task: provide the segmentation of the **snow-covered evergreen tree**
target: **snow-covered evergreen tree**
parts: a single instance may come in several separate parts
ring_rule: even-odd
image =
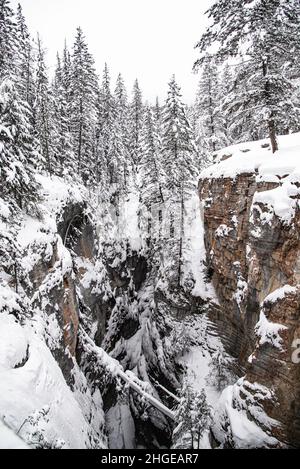
[[[130,132],[130,146],[131,156],[132,160],[137,167],[140,161],[141,155],[141,144],[142,130],[144,110],[143,102],[142,97],[142,93],[139,86],[138,80],[135,80],[133,91],[133,97],[132,101],[130,105],[130,114],[129,118],[130,120],[129,124]]]
[[[13,10],[10,6],[9,0],[0,0],[0,79],[3,79],[5,77],[12,77],[16,73],[17,63],[16,59],[18,52],[17,29]]]
[[[120,143],[118,133],[115,127],[116,109],[114,98],[111,91],[110,78],[109,70],[107,64],[105,64],[100,92],[98,120],[99,131],[99,143],[98,150],[100,153],[100,160],[99,164],[104,164],[106,167],[106,174],[108,178],[108,183],[111,184],[115,183],[117,178],[116,171],[117,173],[117,165],[120,154]]]
[[[196,151],[191,128],[186,115],[186,110],[181,98],[180,88],[177,84],[174,75],[169,84],[168,96],[166,101],[162,120],[163,132],[163,138],[162,143],[164,166],[166,177],[167,200],[169,205],[171,218],[175,216],[174,209],[177,212],[176,229],[179,246],[178,255],[178,287],[181,283],[182,267],[182,256],[184,233],[185,201],[190,195],[195,185],[195,177],[196,173],[195,162],[195,157]]]
[[[53,108],[52,112],[53,128],[53,133],[52,137],[53,141],[53,148],[54,158],[57,164],[56,173],[61,176],[63,175],[72,174],[73,178],[76,169],[75,158],[72,142],[70,114],[69,87],[66,82],[65,65],[62,65],[59,55],[57,57],[57,63],[53,85]]]
[[[156,99],[155,105],[153,109],[153,117],[154,133],[155,141],[157,149],[159,155],[161,155],[162,151],[162,108],[160,105],[158,97]]]
[[[153,113],[150,107],[148,106],[145,111],[142,135],[142,155],[140,164],[142,185],[141,187],[142,191],[142,198],[148,208],[151,209],[151,205],[157,203],[155,202],[163,203],[164,199],[162,185],[163,180],[162,167],[160,159],[159,150],[157,146],[157,141],[155,137],[155,133]]]
[[[203,388],[200,392],[195,392],[192,388],[187,378],[185,378],[183,384],[180,394],[180,402],[176,410],[175,414],[177,425],[173,433],[173,446],[177,449],[200,449],[201,438],[203,437],[205,431],[208,430],[211,420],[211,408],[208,404],[206,394]]]
[[[247,60],[234,67],[234,79],[230,88],[231,89],[225,89],[221,103],[222,114],[229,123],[229,132],[230,138],[233,142],[238,143],[244,141],[253,141],[265,137],[265,124],[258,113],[254,112],[251,104],[252,96],[252,84],[248,82],[248,69],[249,63]]]
[[[298,0],[293,0],[286,2],[279,0],[233,0],[229,2],[222,0],[218,0],[207,13],[213,22],[197,45],[201,55],[195,66],[202,64],[205,59],[205,54],[214,44],[218,44],[218,51],[214,54],[218,59],[223,60],[229,57],[244,57],[247,61],[247,71],[244,75],[249,87],[247,109],[251,110],[252,126],[255,127],[255,121],[265,122],[273,152],[278,149],[277,136],[278,129],[287,116],[291,126],[298,117],[298,110],[293,101],[293,83],[290,78],[289,71],[299,59],[300,43],[299,45],[300,5]],[[245,100],[243,96],[241,100],[244,106]]]
[[[211,422],[211,418],[212,410],[207,401],[207,397],[204,389],[195,393],[192,409],[192,430],[194,437],[193,436],[194,445],[193,447],[199,450],[200,446],[201,440],[204,434],[209,428]]]
[[[218,94],[219,79],[218,76],[218,69],[214,60],[208,57],[204,63],[201,77],[196,98],[196,113],[197,117],[200,121],[198,125],[200,130],[198,137],[197,135],[198,144],[202,151],[214,152],[222,146],[220,131],[220,118],[218,106],[219,105]]]
[[[17,30],[18,58],[18,78],[17,82],[22,98],[29,103],[31,108],[33,108],[34,100],[34,55],[32,43],[21,5],[19,3],[16,16]]]
[[[52,114],[53,98],[50,86],[45,60],[45,54],[39,35],[37,38],[37,65],[35,85],[34,120],[35,130],[40,143],[43,157],[46,163],[46,170],[50,175],[56,172],[56,163],[54,159],[53,142],[52,138],[53,136],[53,125]]]
[[[115,105],[115,126],[119,129],[120,137],[122,141],[123,147],[123,177],[124,189],[127,190],[128,184],[129,179],[132,172],[132,162],[130,156],[130,141],[129,124],[128,126],[129,118],[129,111],[127,91],[124,82],[123,78],[121,74],[118,74],[114,95]]]
[[[155,133],[154,114],[149,105],[145,110],[143,127],[142,131],[141,152],[141,157],[139,170],[140,182],[140,194],[142,206],[141,212],[144,224],[144,230],[147,234],[148,239],[152,238],[153,241],[159,239],[160,226],[158,213],[162,208],[164,202],[163,187],[163,181],[164,181],[160,150]]]
[[[71,109],[71,129],[75,154],[77,161],[77,171],[84,181],[90,182],[95,178],[93,162],[95,163],[95,158],[97,111],[97,101],[98,85],[97,78],[94,67],[94,60],[90,53],[82,30],[78,28],[73,50],[72,64],[71,83],[72,106]]]
[[[6,78],[0,86],[0,194],[6,198],[10,197],[14,199],[20,208],[25,208],[32,213],[36,213],[35,204],[37,196],[38,185],[35,178],[35,168],[39,167],[41,163],[41,158],[36,149],[37,145],[33,137],[33,130],[31,124],[31,113],[28,103],[22,100],[14,84]]]
[[[177,425],[174,430],[173,435],[173,447],[176,449],[193,449],[194,444],[193,438],[194,436],[192,431],[193,427],[193,423],[192,416],[193,407],[194,393],[187,379],[185,377],[180,394],[180,402],[176,410],[175,414],[175,418]]]

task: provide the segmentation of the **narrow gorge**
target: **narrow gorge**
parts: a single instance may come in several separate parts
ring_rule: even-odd
[[[134,193],[125,201],[124,212],[131,211],[130,225],[122,225],[122,236],[118,237],[110,217],[92,208],[83,188],[40,177],[42,191],[39,218],[21,214],[12,224],[8,209],[1,205],[1,222],[7,233],[17,232],[16,242],[21,253],[21,264],[2,270],[1,278],[6,280],[1,302],[1,393],[0,406],[3,423],[27,443],[43,447],[138,448],[171,448],[174,425],[174,410],[178,404],[180,384],[185,374],[196,388],[203,387],[214,410],[213,419],[201,443],[203,447],[243,448],[248,447],[299,447],[300,367],[292,361],[293,347],[299,337],[300,326],[299,311],[299,182],[293,160],[264,173],[270,154],[259,141],[247,156],[245,144],[218,153],[214,165],[203,171],[199,183],[199,202],[196,195],[187,205],[186,225],[190,226],[190,235],[184,240],[183,285],[178,288],[172,241],[164,252],[156,252],[150,241],[139,232],[139,210]],[[291,137],[285,140],[287,148],[293,144]],[[235,167],[234,178],[226,174]],[[16,284],[15,268],[21,280]]]

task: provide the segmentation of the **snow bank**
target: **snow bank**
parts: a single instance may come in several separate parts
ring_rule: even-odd
[[[28,341],[25,334],[23,329],[17,322],[13,315],[1,315],[0,324],[1,324],[0,335],[0,372],[1,372],[15,368],[18,365],[22,363],[22,361],[26,359],[27,350],[28,346]]]
[[[278,289],[271,293],[265,298],[264,303],[275,303],[280,300],[284,299],[287,294],[293,294],[297,292],[297,288],[290,285],[284,285],[283,287],[279,288]]]
[[[65,448],[91,448],[90,434],[91,428],[80,407],[74,395],[67,385],[59,367],[46,345],[29,327],[22,327],[10,316],[1,313],[0,318],[0,418],[24,440],[30,442],[30,435],[32,431],[31,422],[37,413],[46,414],[40,423],[40,428],[46,440],[51,444],[60,440]]]
[[[262,181],[273,181],[278,182],[280,177],[293,174],[297,179],[300,178],[300,161],[299,157],[300,151],[300,133],[296,133],[291,135],[281,136],[278,138],[280,150],[274,154],[271,152],[268,139],[252,142],[248,142],[230,146],[219,151],[217,155],[215,164],[205,169],[200,175],[201,179],[208,178],[212,179],[229,177],[234,178],[240,174],[247,173],[257,173],[257,180]]]
[[[0,449],[29,449],[29,447],[10,429],[0,420]]]
[[[268,435],[253,419],[249,419],[247,414],[250,410],[252,416],[266,428],[270,428],[278,424],[273,420],[268,418],[261,407],[257,405],[255,400],[258,396],[262,399],[266,399],[271,397],[269,389],[261,387],[255,383],[251,385],[242,378],[234,386],[229,386],[224,390],[218,403],[215,409],[215,417],[213,427],[213,431],[216,438],[219,442],[225,444],[225,437],[235,449],[251,449],[276,446],[278,443],[276,439]],[[249,397],[245,408],[243,408],[243,402],[240,397],[240,391]],[[251,393],[247,392],[245,384],[251,387]],[[226,428],[228,433],[224,432]]]

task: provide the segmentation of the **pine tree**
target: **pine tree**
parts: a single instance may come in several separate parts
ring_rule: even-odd
[[[98,131],[99,139],[98,150],[101,155],[100,160],[100,164],[105,165],[107,170],[108,182],[110,184],[116,183],[117,177],[118,160],[121,152],[118,131],[115,126],[116,112],[116,108],[114,98],[111,92],[110,81],[110,76],[107,64],[105,64],[103,75],[102,84],[99,96],[98,123],[99,128]]]
[[[222,146],[220,135],[220,117],[218,111],[218,88],[219,84],[218,77],[218,70],[215,61],[208,57],[204,63],[202,75],[199,84],[196,100],[196,113],[200,122],[201,134],[199,146],[210,153],[214,152]]]
[[[12,81],[5,79],[1,85],[0,90],[0,193],[5,197],[12,197],[16,202],[20,208],[26,208],[31,214],[36,212],[35,207],[35,203],[37,199],[38,187],[35,177],[35,168],[39,167],[42,159],[36,150],[37,144],[34,140],[33,135],[33,130],[31,124],[31,114],[28,103],[22,100],[15,86]]]
[[[53,142],[52,138],[53,136],[53,127],[52,114],[53,98],[50,87],[48,77],[45,61],[45,54],[39,35],[37,38],[37,65],[35,85],[36,85],[35,93],[34,112],[34,124],[37,136],[39,140],[43,157],[46,163],[46,169],[50,176],[56,172],[56,163],[54,159]]]
[[[194,181],[196,177],[196,169],[194,163],[194,159],[196,151],[192,133],[186,114],[186,110],[184,104],[182,103],[180,89],[176,82],[174,75],[169,84],[169,88],[168,97],[166,101],[162,122],[163,130],[163,140],[162,144],[165,172],[167,176],[166,183],[166,187],[168,194],[168,201],[172,212],[174,207],[179,206],[179,242],[178,265],[178,288],[181,284],[182,269],[183,257],[184,222],[185,210],[185,200],[190,196],[191,192],[194,188]],[[171,218],[176,214],[172,213]]]
[[[114,94],[116,116],[115,121],[115,125],[119,130],[123,145],[123,176],[124,186],[125,192],[128,188],[128,181],[132,172],[132,168],[130,156],[130,135],[128,123],[129,121],[129,110],[127,93],[123,78],[120,73],[117,78],[116,86]]]
[[[204,389],[200,390],[202,391],[196,393],[194,397],[192,408],[192,431],[194,435],[194,445],[193,447],[199,450],[200,448],[201,438],[203,437],[204,433],[208,429],[211,422],[211,415],[212,411],[211,408],[207,402],[207,398]]]
[[[194,439],[192,414],[193,408],[194,393],[186,377],[183,384],[180,394],[180,402],[175,412],[175,420],[177,424],[174,430],[173,435],[173,447],[176,449],[194,449]]]
[[[218,0],[207,13],[213,22],[197,45],[201,55],[195,66],[202,64],[205,59],[205,54],[214,44],[218,44],[218,49],[214,56],[223,61],[229,57],[245,57],[248,61],[246,77],[250,89],[248,107],[251,111],[251,116],[255,115],[256,120],[265,122],[273,152],[278,150],[277,130],[288,115],[291,123],[297,118],[297,109],[292,101],[293,91],[293,83],[289,76],[289,71],[299,59],[300,47],[299,35],[300,27],[300,5],[298,0],[291,0],[287,2],[276,0]]]
[[[74,148],[77,161],[77,171],[84,181],[90,183],[94,180],[95,166],[91,165],[95,160],[96,138],[97,108],[98,83],[94,67],[94,60],[89,52],[87,44],[81,28],[78,28],[73,50],[72,64],[71,83],[72,108],[71,111],[71,129]]]
[[[53,109],[52,113],[53,129],[53,134],[52,134],[54,158],[57,164],[56,174],[61,176],[70,174],[74,177],[75,170],[76,168],[72,142],[70,114],[69,92],[70,92],[68,84],[66,82],[66,78],[64,66],[62,66],[59,55],[57,55],[57,63],[53,85]]]
[[[72,81],[72,65],[71,56],[67,46],[66,42],[65,42],[62,59],[61,64],[61,85],[63,86],[66,100],[68,105],[70,105],[70,102],[72,98],[71,93],[72,95],[71,79]]]
[[[141,140],[144,110],[142,95],[139,84],[137,79],[134,84],[133,91],[133,99],[130,105],[130,142],[131,156],[132,160],[136,167],[138,167],[140,161],[141,155]]]
[[[259,114],[253,111],[252,106],[252,84],[248,82],[248,70],[249,62],[242,61],[239,65],[234,67],[234,79],[230,89],[225,89],[224,95],[221,104],[222,113],[229,122],[229,129],[230,138],[233,142],[238,143],[245,141],[253,141],[265,137],[265,126]]]
[[[9,0],[0,0],[0,80],[6,77],[12,78],[15,75],[17,66],[16,59],[18,52],[17,29],[14,16],[13,10],[11,9]]]
[[[176,410],[175,414],[177,425],[173,433],[173,442],[174,448],[181,449],[200,449],[201,438],[203,437],[205,431],[208,430],[211,420],[211,408],[208,404],[206,394],[203,388],[199,393],[194,391],[186,378],[185,377],[180,395],[180,402]]]
[[[219,79],[218,96],[218,108],[217,113],[219,117],[220,142],[222,147],[230,145],[234,140],[231,130],[231,123],[233,122],[233,118],[232,114],[226,107],[226,103],[228,97],[232,91],[234,84],[233,71],[231,66],[227,63],[226,63],[223,70],[220,75]]]
[[[160,156],[158,152],[157,142],[155,136],[155,132],[153,114],[151,108],[146,106],[142,134],[142,156],[140,165],[142,177],[142,198],[150,211],[151,205],[157,203],[155,202],[163,203],[164,199],[162,187],[162,170],[160,160],[159,162]]]
[[[31,108],[33,108],[34,100],[34,68],[33,49],[30,36],[23,13],[20,3],[18,6],[16,19],[17,27],[18,56],[18,78],[17,82],[22,98],[28,102]]]
[[[142,207],[141,212],[147,234],[146,238],[148,239],[153,238],[153,241],[159,237],[159,227],[157,225],[158,217],[158,213],[164,201],[163,191],[162,187],[163,181],[162,165],[161,164],[159,150],[155,133],[153,112],[150,106],[146,106],[142,131],[141,147],[140,174],[140,190]]]
[[[162,109],[160,105],[158,97],[156,99],[155,105],[153,109],[153,114],[154,134],[155,142],[158,154],[161,155],[162,149]]]

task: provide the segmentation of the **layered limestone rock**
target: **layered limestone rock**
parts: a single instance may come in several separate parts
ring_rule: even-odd
[[[271,177],[261,176],[259,165],[252,171],[232,170],[232,177],[220,175],[227,168],[220,161],[216,166],[205,172],[199,184],[199,193],[203,209],[208,274],[212,279],[221,306],[213,308],[212,318],[219,326],[219,330],[230,353],[237,358],[237,370],[242,378],[233,386],[224,391],[218,410],[218,417],[213,427],[214,438],[225,447],[300,447],[300,363],[295,358],[295,349],[300,332],[300,237],[299,176],[291,171],[276,175],[276,166]],[[230,167],[230,155],[226,166]],[[242,425],[236,425],[240,418]],[[247,427],[247,432],[240,430]]]
[[[259,317],[259,311],[257,299],[248,295],[248,280],[249,264],[247,256],[250,248],[250,214],[252,206],[253,197],[256,192],[272,189],[276,183],[256,183],[256,174],[241,174],[234,179],[230,178],[218,179],[205,179],[200,181],[199,188],[199,193],[202,204],[205,229],[205,245],[207,253],[207,269],[217,293],[221,304],[226,312],[226,319],[223,331],[223,336],[228,343],[233,355],[245,358],[253,346],[254,339],[253,334],[255,325]],[[222,313],[219,318],[223,322]]]

